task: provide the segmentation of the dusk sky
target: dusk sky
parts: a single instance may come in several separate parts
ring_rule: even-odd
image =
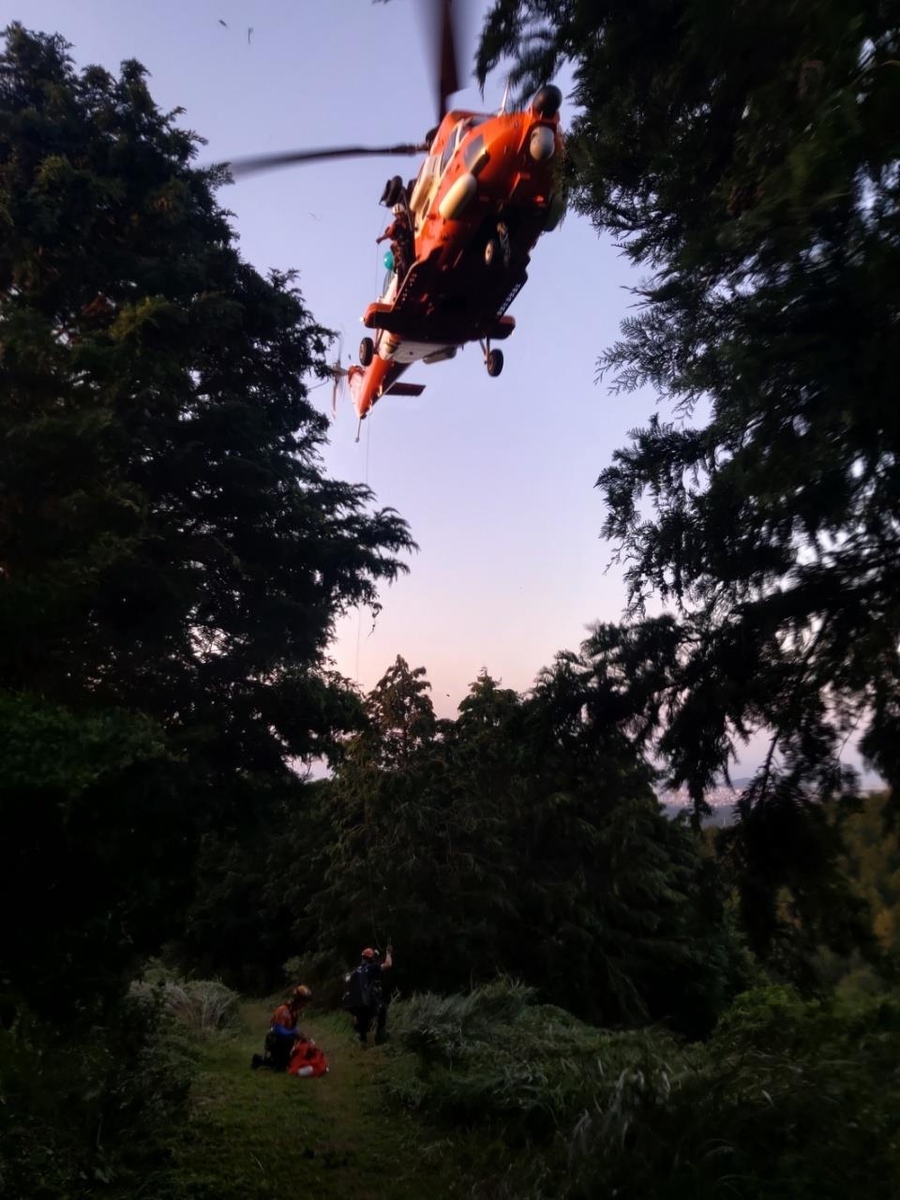
[[[614,397],[594,381],[596,357],[616,336],[636,276],[607,237],[598,237],[587,221],[570,213],[560,229],[539,239],[527,284],[512,308],[518,330],[504,346],[506,365],[501,378],[488,378],[477,346],[467,347],[453,362],[410,368],[407,378],[428,385],[420,399],[383,398],[355,441],[355,417],[345,396],[324,459],[335,477],[370,483],[380,505],[392,505],[407,519],[421,550],[409,560],[410,574],[382,592],[383,608],[373,632],[368,613],[342,619],[333,653],[339,669],[368,690],[398,654],[428,670],[438,713],[450,716],[481,668],[523,691],[559,649],[578,647],[590,622],[619,618],[625,597],[619,570],[608,567],[612,549],[599,538],[604,511],[594,480],[633,426],[644,422],[656,406],[652,395]],[[113,0],[2,0],[3,25],[16,18],[32,29],[64,34],[78,67],[95,62],[115,71],[122,59],[136,57],[148,68],[157,104],[186,109],[181,122],[209,139],[205,161],[287,148],[419,140],[434,123],[434,102],[424,56],[423,27],[415,0],[333,0],[326,4],[302,0],[158,0],[152,5]],[[378,203],[385,179],[396,170],[412,178],[418,159],[372,159],[282,170],[240,182],[220,195],[233,214],[244,256],[260,270],[296,267],[307,304],[318,321],[344,333],[344,361],[357,352],[363,308],[381,290],[383,249],[374,244],[390,216]],[[458,95],[455,104],[490,111],[500,106],[505,80],[498,75],[481,98],[475,85]],[[471,64],[480,5],[476,3],[464,59]],[[311,395],[323,412],[331,405],[327,385]],[[571,105],[563,103],[563,125],[571,116]]]
[[[324,459],[333,476],[370,483],[380,505],[392,505],[405,517],[421,550],[410,558],[410,574],[382,592],[383,609],[376,624],[354,612],[341,621],[333,654],[340,670],[368,690],[399,652],[414,666],[426,666],[438,713],[450,716],[482,666],[516,690],[524,690],[559,649],[577,647],[591,622],[620,616],[624,594],[618,570],[606,571],[612,550],[598,537],[604,513],[594,480],[631,428],[654,411],[654,397],[611,397],[595,380],[596,356],[616,335],[635,276],[608,238],[598,238],[588,222],[570,213],[559,230],[540,238],[532,259],[529,282],[512,307],[518,329],[504,347],[506,362],[501,378],[488,378],[477,346],[468,347],[452,362],[411,368],[407,378],[428,385],[420,399],[384,398],[364,424],[358,445],[349,397],[343,399]],[[180,121],[208,139],[208,161],[285,148],[419,140],[434,123],[434,103],[424,55],[424,31],[415,0],[334,0],[327,4],[290,0],[158,0],[152,5],[113,0],[2,0],[3,24],[18,18],[30,29],[63,33],[79,66],[97,62],[114,71],[122,59],[136,57],[149,69],[156,103],[187,110]],[[306,303],[320,323],[344,332],[344,362],[359,346],[361,313],[381,288],[383,247],[374,245],[390,216],[378,203],[385,179],[396,171],[412,178],[418,159],[374,159],[290,168],[239,182],[220,197],[233,213],[243,253],[258,269],[297,267]],[[483,99],[474,85],[456,97],[455,105],[490,111],[500,106],[505,80],[491,81]],[[327,385],[311,395],[323,412],[331,405]],[[473,20],[463,58],[471,64],[477,23]]]

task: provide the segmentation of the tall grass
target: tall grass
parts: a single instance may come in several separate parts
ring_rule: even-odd
[[[394,1006],[392,1028],[400,1047],[416,1055],[417,1063],[397,1070],[387,1086],[405,1105],[422,1108],[468,1124],[498,1123],[509,1143],[547,1139],[556,1132],[567,1132],[584,1110],[595,1105],[599,1096],[608,1093],[621,1073],[635,1066],[649,1074],[655,1069],[672,1072],[689,1054],[665,1031],[633,1031],[614,1033],[587,1025],[558,1007],[534,1004],[534,992],[510,980],[500,980],[464,995],[438,996],[423,993]]]
[[[136,999],[151,1000],[160,1004],[164,1011],[197,1036],[203,1038],[225,1032],[236,1032],[242,1025],[239,1010],[240,996],[217,980],[183,980],[160,970],[147,971],[142,980],[132,985],[131,993]]]
[[[586,1026],[558,1009],[535,1005],[527,989],[502,981],[464,996],[419,996],[396,1006],[393,1025],[401,1053],[390,1086],[400,1101],[446,1121],[496,1130],[511,1152],[527,1145],[528,1175],[514,1176],[508,1194],[523,1200],[539,1197],[695,1200],[825,1200],[861,1193],[869,1200],[895,1200],[900,1194],[900,999],[883,996],[849,1005],[833,1001],[803,1001],[788,989],[769,988],[746,994],[733,1006],[707,1044],[683,1045],[661,1030],[615,1032]]]

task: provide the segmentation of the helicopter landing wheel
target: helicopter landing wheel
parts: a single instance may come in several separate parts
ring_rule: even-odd
[[[489,269],[496,269],[501,262],[505,269],[509,267],[511,255],[511,247],[508,228],[505,222],[498,221],[495,234],[491,236],[484,246],[484,262]]]
[[[496,377],[500,375],[502,371],[504,363],[503,351],[497,349],[488,350],[486,357],[486,367],[488,375],[492,377]]]
[[[374,343],[372,338],[365,337],[360,341],[359,352],[359,358],[360,364],[364,367],[368,367],[372,362],[374,355]]]

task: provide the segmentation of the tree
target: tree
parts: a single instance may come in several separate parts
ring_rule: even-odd
[[[412,956],[425,963],[439,941],[440,882],[443,860],[442,823],[444,761],[424,666],[412,669],[400,655],[366,698],[366,725],[348,746],[333,780],[330,810],[332,835],[327,853],[326,885],[314,901],[322,948],[337,948],[345,957],[353,959],[366,943],[382,946],[393,936],[403,940],[407,963]]]
[[[388,769],[401,768],[408,764],[418,751],[429,745],[435,736],[437,728],[433,705],[427,693],[431,687],[425,678],[426,670],[423,666],[412,670],[399,654],[394,663],[380,680],[368,698],[369,729],[362,735],[364,740],[374,739],[373,744],[379,747],[378,762]]]
[[[574,64],[576,115],[569,140],[569,176],[575,205],[651,275],[636,291],[638,312],[622,324],[622,339],[599,358],[600,370],[626,391],[647,384],[674,407],[675,420],[654,416],[599,476],[608,511],[603,532],[616,541],[627,567],[632,616],[639,621],[651,592],[677,609],[678,621],[637,632],[648,644],[666,634],[668,671],[658,671],[655,734],[674,783],[688,783],[699,814],[704,790],[726,769],[738,742],[760,727],[773,738],[755,798],[765,804],[779,764],[788,792],[812,786],[825,796],[848,786],[840,751],[857,730],[866,756],[895,787],[900,783],[900,473],[900,434],[894,373],[900,269],[900,179],[895,114],[900,103],[900,34],[892,7],[873,0],[803,0],[789,6],[607,0],[497,0],[490,12],[479,57],[480,76],[506,55],[514,61],[514,79],[524,87],[547,79],[564,59]]]
[[[117,79],[95,66],[76,73],[62,38],[31,34],[12,24],[0,64],[0,692],[5,719],[1,818],[9,847],[2,902],[18,918],[10,930],[4,974],[31,1004],[48,1004],[65,976],[66,1001],[117,985],[124,961],[165,936],[186,900],[198,836],[252,826],[296,758],[328,752],[336,734],[359,723],[359,704],[327,666],[326,651],[337,615],[353,604],[377,604],[377,586],[405,568],[397,556],[411,546],[407,527],[392,510],[371,511],[369,489],[326,478],[318,455],[328,424],[308,401],[306,379],[320,369],[327,333],[311,319],[290,274],[274,272],[266,280],[239,257],[227,213],[214,198],[228,173],[191,165],[201,141],[153,104],[140,63],[125,62]]]
[[[616,1024],[663,1019],[694,1035],[709,1029],[742,978],[743,967],[732,932],[727,925],[714,865],[703,857],[685,824],[667,819],[652,789],[655,773],[638,749],[639,743],[624,730],[619,700],[604,673],[602,661],[567,651],[541,673],[526,709],[526,738],[530,760],[524,765],[525,796],[516,829],[515,860],[523,863],[518,927],[526,936],[518,950],[525,979],[547,989],[548,996],[586,1018]]]
[[[412,672],[400,659],[368,698],[369,727],[354,740],[332,783],[330,810],[335,827],[325,887],[315,901],[321,949],[339,945],[351,956],[367,941],[392,935],[401,948],[395,974],[404,989],[456,990],[506,971],[539,988],[545,998],[595,1020],[614,1023],[664,1019],[694,1033],[708,1028],[738,977],[737,957],[715,887],[712,862],[703,862],[688,829],[668,822],[650,788],[653,773],[607,710],[593,703],[590,663],[562,655],[525,699],[481,673],[462,702],[457,721],[433,722],[422,668]],[[411,730],[430,727],[432,736],[413,738]],[[404,743],[410,751],[399,757],[392,751]],[[403,716],[385,722],[386,711]]]
[[[873,919],[873,933],[883,950],[896,954],[900,947],[900,850],[895,836],[885,830],[884,810],[890,799],[886,793],[873,793],[866,797],[858,813],[849,816],[843,824],[842,833],[845,855],[845,868],[856,889],[867,900]]]

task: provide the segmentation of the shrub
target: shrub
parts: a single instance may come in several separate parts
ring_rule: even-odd
[[[894,1200],[900,1184],[900,997],[870,997],[852,1004],[839,1000],[804,1000],[788,987],[767,987],[739,996],[707,1044],[684,1045],[659,1029],[615,1032],[588,1026],[559,1009],[534,1004],[529,990],[503,980],[463,996],[420,995],[395,1006],[393,1026],[401,1053],[388,1085],[403,1103],[457,1124],[493,1131],[510,1147],[530,1146],[509,1178],[517,1200],[543,1197],[690,1200],[830,1200],[861,1192],[870,1200]]]
[[[239,1011],[240,996],[217,980],[182,980],[166,977],[153,982],[146,978],[140,982],[132,985],[131,994],[138,999],[151,1002],[155,997],[168,1014],[197,1036],[207,1037],[224,1032],[232,1032],[240,1028],[242,1023]]]
[[[900,1182],[900,1074],[900,1004],[894,997],[848,1005],[833,1001],[803,1001],[788,988],[770,987],[739,997],[702,1053],[671,1076],[626,1074],[617,1083],[614,1095],[588,1109],[570,1136],[570,1196],[573,1200],[607,1194],[625,1198],[651,1196],[704,1200],[727,1196],[740,1200],[827,1200],[861,1192],[870,1200],[887,1200],[897,1195]]]
[[[534,1004],[534,990],[504,978],[464,995],[438,996],[423,993],[394,1006],[392,1026],[398,1046],[416,1055],[418,1065],[398,1068],[387,1085],[402,1102],[471,1125],[494,1122],[511,1145],[530,1139],[545,1141],[556,1131],[570,1129],[582,1111],[611,1086],[622,1071],[634,1066],[646,1071],[648,1060],[661,1064],[680,1060],[685,1053],[670,1035],[658,1030],[615,1033],[590,1026],[555,1006]]]
[[[172,1194],[165,1143],[184,1115],[195,1059],[190,1041],[157,1001],[131,997],[121,1003],[104,1025],[61,1039],[21,1008],[9,1028],[0,1031],[0,1077],[3,1081],[0,1114],[0,1196],[36,1200],[64,1197],[70,1200],[96,1195],[98,1186],[105,1185],[113,1195],[141,1195],[142,1200],[159,1200]]]

